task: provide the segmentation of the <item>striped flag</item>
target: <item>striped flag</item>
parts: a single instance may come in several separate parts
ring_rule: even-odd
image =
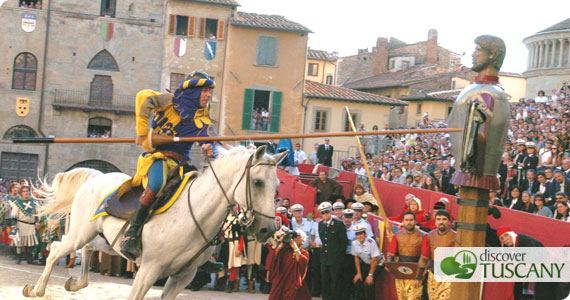
[[[187,39],[185,38],[175,38],[174,41],[174,51],[175,55],[181,57],[182,55],[183,57],[186,52],[187,43]]]
[[[114,26],[114,23],[111,23],[103,22],[101,26],[101,34],[104,41],[108,41],[112,38]]]

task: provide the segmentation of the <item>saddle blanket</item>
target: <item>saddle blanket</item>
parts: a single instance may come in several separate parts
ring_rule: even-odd
[[[103,197],[98,206],[93,216],[90,220],[91,222],[99,217],[104,216],[110,215],[107,212],[107,207],[108,209],[110,199],[116,198],[121,199],[122,196],[131,192],[135,189],[141,189],[141,194],[143,189],[139,186],[132,187],[132,178],[125,181]],[[196,177],[197,172],[192,172],[188,174],[185,174],[184,178],[176,190],[168,200],[163,202],[156,207],[153,212],[153,215],[157,215],[162,213],[168,210],[175,202],[187,183],[192,179]]]

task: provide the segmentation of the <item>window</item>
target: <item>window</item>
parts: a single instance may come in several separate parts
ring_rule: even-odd
[[[113,85],[112,80],[110,76],[95,75],[91,83],[89,101],[89,105],[100,106],[112,106],[113,90]]]
[[[389,69],[394,69],[395,67],[395,60],[393,59],[391,60],[390,61],[390,65]]]
[[[333,75],[327,75],[326,80],[326,84],[333,85]]]
[[[447,115],[449,118],[449,114],[450,115],[453,108],[452,106],[450,107],[448,107]]]
[[[8,129],[5,133],[3,137],[4,141],[5,140],[22,137],[38,137],[38,135],[35,131],[35,130],[30,127],[23,125],[17,125]]]
[[[350,119],[349,119],[346,111],[344,112],[345,122],[344,127],[344,131],[352,131],[352,129],[350,125]],[[358,115],[359,117],[358,113],[356,113],[352,112],[351,115],[353,121],[356,128],[358,126],[359,122]]]
[[[315,116],[315,122],[314,131],[319,132],[321,132],[326,131],[326,127],[328,116],[328,111],[322,110],[317,110]]]
[[[243,113],[242,125],[242,129],[246,130],[265,131],[278,132],[279,128],[280,114],[281,108],[282,92],[263,90],[245,89]]]
[[[454,90],[455,90],[456,86],[456,81],[454,80],[452,80],[451,89]]]
[[[34,180],[37,178],[38,162],[38,155],[36,154],[19,153],[7,152],[1,152],[0,171],[1,175],[2,173],[2,178],[8,180],[13,180],[30,179]]]
[[[119,69],[118,65],[116,61],[110,53],[106,50],[102,50],[92,58],[92,59],[89,63],[87,68],[89,69],[109,71],[119,71]]]
[[[121,172],[121,170],[112,164],[105,161],[99,160],[87,160],[75,164],[65,171],[68,171],[77,168],[89,168],[98,170],[104,173],[117,172]]]
[[[87,136],[92,138],[99,137],[111,137],[112,129],[112,120],[102,117],[94,117],[89,119],[88,123]]]
[[[173,92],[177,89],[184,79],[185,78],[185,74],[177,73],[171,73],[170,78],[170,91]]]
[[[276,66],[277,50],[277,38],[268,36],[259,36],[257,46],[257,55],[256,64],[262,66]]]
[[[309,63],[308,68],[308,75],[311,76],[318,76],[318,64],[314,63]]]
[[[14,60],[13,78],[12,87],[13,89],[32,90],[36,90],[36,84],[37,62],[36,58],[30,53],[20,53]]]
[[[216,39],[217,34],[218,30],[218,20],[216,19],[206,19],[205,28],[205,37],[209,39]]]
[[[183,16],[177,15],[176,18],[176,25],[175,34],[178,35],[186,36],[188,33],[188,16]]]
[[[422,103],[418,103],[417,106],[417,110],[416,114],[418,114],[418,115],[422,113]]]
[[[102,16],[115,17],[116,0],[101,0],[101,10],[100,15]]]

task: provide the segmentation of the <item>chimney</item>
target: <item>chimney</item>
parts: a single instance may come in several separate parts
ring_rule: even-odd
[[[426,63],[431,65],[432,64],[437,64],[438,62],[438,45],[437,43],[438,33],[436,29],[430,29],[428,32],[427,46],[426,53]]]
[[[373,54],[374,71],[374,75],[379,75],[387,72],[388,60],[388,50],[389,46],[387,38],[379,37],[376,44],[376,50]]]

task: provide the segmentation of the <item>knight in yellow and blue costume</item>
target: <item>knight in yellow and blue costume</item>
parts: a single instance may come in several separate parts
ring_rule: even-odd
[[[152,135],[162,135],[176,137],[187,137],[208,136],[208,129],[211,123],[209,118],[207,102],[211,97],[211,92],[215,86],[215,82],[206,74],[202,72],[195,72],[187,76],[174,93],[161,93],[151,90],[141,90],[136,97],[136,121],[137,143],[141,143],[146,152],[142,153],[138,160],[137,167],[137,172],[133,178],[133,186],[142,185],[145,189],[139,200],[138,208],[131,218],[131,224],[125,235],[120,251],[128,258],[133,260],[141,254],[141,245],[140,238],[143,225],[149,213],[150,207],[166,184],[167,178],[171,171],[180,164],[184,164],[188,162],[193,143],[174,143],[152,146]],[[150,126],[148,120],[153,116]]]

